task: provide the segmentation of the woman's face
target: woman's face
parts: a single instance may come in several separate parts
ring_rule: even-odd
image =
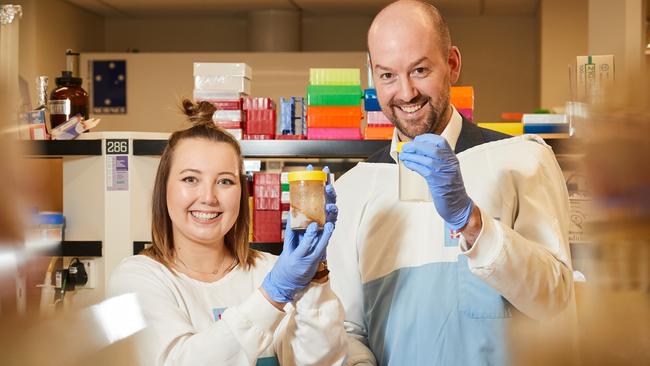
[[[233,226],[239,214],[241,191],[239,172],[239,159],[234,148],[225,142],[216,142],[200,138],[193,138],[180,141],[174,149],[167,186],[167,199],[168,212],[171,219],[174,241],[176,245],[189,242],[205,245],[221,244],[225,235]]]

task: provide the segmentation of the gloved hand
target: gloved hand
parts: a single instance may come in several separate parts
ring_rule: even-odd
[[[423,176],[427,183],[437,212],[450,226],[454,230],[458,230],[465,226],[469,220],[474,204],[466,192],[462,177],[458,159],[445,139],[439,135],[431,134],[418,135],[413,141],[403,144],[399,158],[405,166]]]
[[[262,287],[273,301],[283,303],[292,301],[296,293],[305,288],[310,282],[316,273],[319,263],[325,258],[326,248],[335,226],[338,210],[335,204],[336,195],[331,184],[326,184],[326,223],[320,233],[316,223],[311,223],[305,231],[291,229],[291,218],[289,214],[285,233],[283,250],[277,261],[262,283]],[[329,170],[325,167],[324,171],[329,174]]]

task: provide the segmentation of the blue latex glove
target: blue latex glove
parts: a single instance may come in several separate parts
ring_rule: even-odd
[[[289,215],[285,232],[283,250],[277,261],[262,283],[262,287],[273,301],[284,303],[292,301],[296,293],[303,289],[310,283],[316,272],[320,261],[325,258],[326,248],[335,226],[338,210],[335,204],[336,195],[331,184],[327,184],[326,197],[326,211],[326,222],[321,232],[319,232],[317,223],[311,223],[306,230],[291,230],[291,216]],[[329,174],[329,170],[325,167],[324,171]]]
[[[403,145],[399,158],[406,167],[418,173],[426,179],[435,207],[438,213],[450,226],[454,230],[458,230],[465,226],[469,220],[474,204],[466,192],[464,185],[458,160],[448,143],[443,137],[433,134],[424,134],[418,136],[412,141]]]

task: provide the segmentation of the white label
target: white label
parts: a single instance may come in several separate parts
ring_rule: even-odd
[[[128,180],[128,155],[106,155],[106,191],[126,191],[129,189]]]
[[[61,115],[69,115],[71,111],[71,109],[70,100],[66,99],[67,100],[50,100],[49,105],[50,114]]]

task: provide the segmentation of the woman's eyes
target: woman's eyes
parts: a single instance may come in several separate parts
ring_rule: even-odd
[[[227,178],[221,178],[217,180],[216,184],[219,185],[236,185],[236,183],[233,179]],[[189,176],[181,179],[182,181],[186,183],[193,184],[198,183],[199,179],[193,176]]]
[[[236,183],[235,184],[234,180],[227,178],[222,178],[217,181],[217,184],[230,185],[235,185]]]

